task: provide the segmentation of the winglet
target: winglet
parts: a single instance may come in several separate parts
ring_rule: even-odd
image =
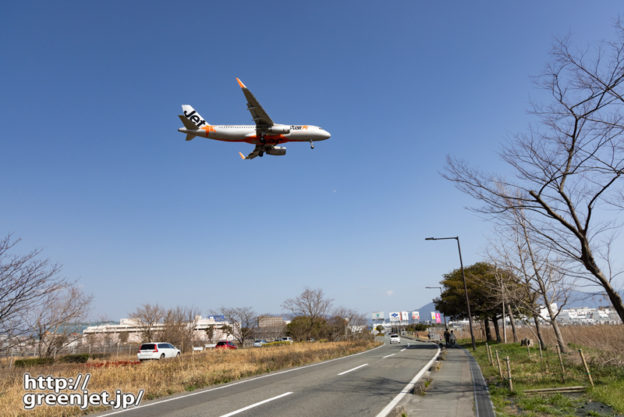
[[[237,77],[236,79],[238,83],[241,88],[246,88],[246,87],[242,81]]]
[[[244,155],[240,152],[239,153],[239,154],[241,158],[241,159],[245,160],[246,159]]]

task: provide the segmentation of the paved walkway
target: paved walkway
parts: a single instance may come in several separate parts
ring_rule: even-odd
[[[429,377],[432,381],[426,391],[425,395],[410,395],[400,404],[406,412],[408,417],[425,415],[429,417],[490,417],[494,416],[486,385],[478,365],[469,353],[461,348],[447,349],[438,371],[432,372]]]

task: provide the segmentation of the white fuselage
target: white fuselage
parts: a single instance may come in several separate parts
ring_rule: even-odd
[[[269,144],[277,144],[289,142],[312,142],[325,140],[329,138],[330,134],[325,130],[317,126],[309,125],[289,125],[275,124],[269,128],[269,131],[264,134],[264,143]],[[216,140],[232,142],[244,142],[254,144],[262,143],[258,137],[257,130],[255,125],[207,125],[194,130],[183,128],[179,129],[180,132],[186,133],[190,133],[194,135]]]

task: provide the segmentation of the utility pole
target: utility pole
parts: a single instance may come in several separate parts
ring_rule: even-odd
[[[474,352],[476,349],[476,344],[473,329],[472,317],[471,312],[469,299],[464,269],[460,243],[458,235],[453,237],[445,237],[441,238],[429,237],[425,238],[425,240],[448,240],[453,239],[457,241],[458,250],[463,283],[465,295],[466,305],[469,322],[469,326],[470,330],[472,346]]]

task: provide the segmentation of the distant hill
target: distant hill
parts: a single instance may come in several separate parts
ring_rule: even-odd
[[[590,292],[573,291],[570,292],[568,301],[566,305],[567,308],[589,307],[592,308],[607,306],[611,307],[611,303],[606,294],[602,291]],[[620,297],[624,297],[624,291],[619,291]]]
[[[413,310],[419,312],[421,321],[426,321],[431,320],[431,313],[437,311],[435,308],[433,301],[419,308]]]
[[[588,292],[574,291],[574,290],[570,292],[568,301],[564,308],[577,308],[584,307],[595,308],[607,306],[611,308],[611,303],[607,296],[604,292],[594,292],[590,293]],[[421,321],[431,320],[431,312],[436,312],[433,301],[415,310],[420,312]],[[624,291],[620,291],[620,296],[624,299]]]

